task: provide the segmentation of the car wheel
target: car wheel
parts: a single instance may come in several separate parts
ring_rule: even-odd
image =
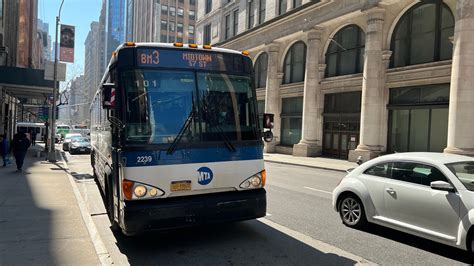
[[[471,230],[469,230],[469,233],[467,239],[467,249],[471,254],[471,256],[474,260],[474,228],[471,228]]]
[[[365,226],[367,222],[363,205],[359,199],[359,198],[352,194],[348,194],[343,197],[340,201],[339,208],[339,213],[343,223],[347,226],[353,228],[361,228]]]

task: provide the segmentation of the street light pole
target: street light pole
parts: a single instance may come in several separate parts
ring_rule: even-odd
[[[54,66],[54,73],[53,71],[54,76],[53,81],[54,79],[53,90],[53,101],[51,111],[50,135],[50,139],[48,155],[48,162],[57,162],[55,147],[55,137],[56,132],[55,128],[56,118],[56,112],[57,90],[57,75],[58,53],[58,26],[59,26],[61,10],[64,2],[64,0],[62,0],[59,10],[58,15],[56,18],[56,23],[55,28],[56,26],[55,39],[55,52],[54,59],[55,57]]]

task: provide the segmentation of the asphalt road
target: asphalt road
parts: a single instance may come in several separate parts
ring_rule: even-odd
[[[345,173],[273,163],[266,163],[267,175],[267,186],[268,214],[264,219],[214,226],[203,227],[162,233],[151,233],[136,237],[125,237],[119,234],[112,234],[102,201],[95,184],[91,178],[91,169],[88,155],[70,155],[66,153],[70,172],[74,176],[94,222],[115,264],[203,264],[210,265],[233,264],[322,265],[342,265],[360,263],[395,264],[426,264],[447,265],[471,263],[467,252],[375,225],[364,231],[347,228],[341,223],[338,215],[331,207],[331,192]]]

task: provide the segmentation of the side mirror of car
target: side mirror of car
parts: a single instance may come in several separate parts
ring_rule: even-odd
[[[450,184],[444,181],[434,181],[430,183],[430,187],[435,190],[445,191],[450,192],[455,192],[455,188]]]

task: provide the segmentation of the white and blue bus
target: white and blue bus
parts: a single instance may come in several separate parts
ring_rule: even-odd
[[[174,44],[128,42],[118,47],[114,53],[91,106],[91,162],[96,180],[102,193],[113,230],[119,229],[128,236],[145,231],[177,228],[203,224],[246,220],[266,216],[265,171],[264,167],[262,134],[258,119],[252,62],[245,52],[203,46]]]

